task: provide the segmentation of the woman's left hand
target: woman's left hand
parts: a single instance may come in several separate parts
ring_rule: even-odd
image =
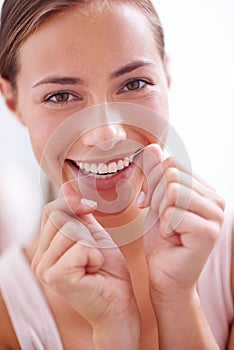
[[[145,150],[143,156],[143,167],[146,178],[141,189],[146,196],[140,206],[141,208],[149,207],[145,225],[146,229],[144,239],[145,252],[148,263],[151,295],[153,304],[159,301],[169,301],[174,299],[178,296],[185,295],[196,289],[196,283],[208,257],[218,238],[224,216],[224,201],[215,191],[215,190],[199,177],[176,165],[172,158],[163,159],[158,145],[150,144]]]

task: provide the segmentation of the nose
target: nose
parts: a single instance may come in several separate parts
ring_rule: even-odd
[[[105,151],[110,150],[115,147],[116,144],[121,140],[127,139],[126,138],[126,131],[123,126],[123,125],[115,123],[109,123],[94,128],[88,131],[82,136],[81,141],[85,146],[94,146],[99,148]]]

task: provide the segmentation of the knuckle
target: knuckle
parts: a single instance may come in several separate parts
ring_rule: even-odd
[[[219,208],[217,215],[217,222],[220,226],[221,227],[223,223],[225,215],[223,209],[221,209]]]
[[[167,207],[164,212],[162,216],[163,221],[167,223],[171,220],[173,213],[173,209],[175,208],[171,207]]]
[[[209,243],[213,246],[217,241],[220,235],[220,225],[215,222],[211,222],[209,221],[204,225],[203,230],[203,238]]]
[[[31,264],[31,269],[36,276],[36,272],[38,264],[37,259],[34,257]]]
[[[78,225],[74,220],[70,220],[68,221],[64,224],[62,228],[66,231],[72,231],[72,232],[77,230],[78,226]]]
[[[179,182],[179,174],[178,169],[174,167],[170,167],[165,170],[165,176],[167,184],[174,182]]]
[[[41,266],[41,264],[39,264],[36,269],[35,272],[36,277],[41,281],[46,284],[52,287],[54,287],[56,286],[58,282],[56,277],[54,273],[52,272],[50,268],[45,268],[45,266]]]
[[[49,216],[50,212],[50,210],[49,203],[47,204],[43,207],[42,214],[42,216],[47,216],[45,215]]]
[[[51,201],[53,202],[49,202],[46,204],[45,205],[43,209],[43,214],[44,214],[49,216],[51,213],[54,207],[54,202],[56,201]]]
[[[59,232],[64,236],[73,241],[74,242],[78,241],[79,238],[80,230],[79,222],[75,223],[77,222],[71,220],[69,221],[68,221],[61,227]]]
[[[167,189],[167,196],[166,194],[167,200],[165,200],[169,203],[176,203],[177,197],[178,199],[179,191],[180,187],[178,183],[172,182],[168,184]]]
[[[216,224],[217,225],[214,225],[211,235],[211,239],[213,243],[216,243],[220,236],[221,228],[220,230],[220,225]]]
[[[52,223],[53,224],[57,227],[59,227],[63,225],[64,219],[62,210],[58,209],[56,209],[52,211],[49,216],[49,219]]]
[[[169,157],[165,159],[163,163],[165,168],[168,167],[166,168],[172,167],[177,168],[176,162],[173,157]]]
[[[36,266],[34,266],[34,272],[36,276],[39,280],[43,280],[44,269],[42,268],[40,263]]]
[[[217,195],[216,198],[216,202],[217,204],[221,209],[223,212],[225,209],[225,200],[219,195]]]
[[[59,209],[56,209],[54,210],[50,213],[49,218],[53,223],[60,223],[62,220],[63,216],[63,212]]]
[[[42,274],[41,279],[42,281],[51,287],[55,288],[58,284],[57,278],[55,278],[55,275],[48,270],[47,270]]]

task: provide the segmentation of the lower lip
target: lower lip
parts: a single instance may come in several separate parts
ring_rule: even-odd
[[[136,165],[133,161],[129,166],[113,175],[110,177],[103,179],[97,179],[95,176],[86,174],[81,171],[75,166],[70,163],[71,166],[77,177],[77,181],[82,181],[82,184],[97,190],[104,191],[116,189],[117,184],[122,180],[129,180]]]

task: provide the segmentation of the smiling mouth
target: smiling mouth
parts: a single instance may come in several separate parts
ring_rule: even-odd
[[[115,161],[111,161],[107,163],[99,163],[77,162],[73,160],[70,160],[73,166],[74,166],[84,174],[87,175],[94,177],[97,179],[105,179],[113,176],[129,167],[132,163],[135,157],[144,150],[144,146],[143,148],[139,149],[134,153],[128,156],[121,159],[119,159]]]

